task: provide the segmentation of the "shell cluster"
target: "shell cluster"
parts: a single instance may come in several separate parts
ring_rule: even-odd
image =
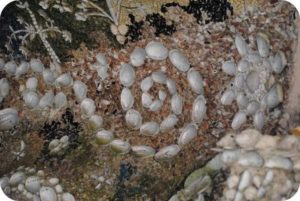
[[[256,37],[256,44],[257,50],[252,50],[247,44],[244,38],[240,35],[235,35],[235,46],[241,58],[238,62],[231,60],[225,61],[222,65],[222,70],[227,74],[234,77],[230,87],[228,87],[222,95],[221,100],[222,105],[231,105],[235,99],[236,100],[239,110],[235,115],[232,121],[231,127],[236,130],[240,128],[247,120],[247,116],[252,117],[255,128],[262,129],[265,124],[268,110],[277,107],[283,100],[283,91],[282,87],[273,74],[279,74],[283,71],[287,64],[286,58],[283,52],[279,51],[274,55],[272,55],[270,42],[266,34],[259,32]]]
[[[65,192],[62,186],[59,182],[59,179],[55,177],[49,177],[51,178],[46,177],[44,171],[41,170],[37,171],[33,168],[30,168],[21,166],[15,171],[11,172],[11,173],[0,178],[0,183],[1,187],[5,193],[10,196],[18,196],[21,200],[21,198],[30,200],[41,201],[76,201],[72,194]]]
[[[134,109],[135,98],[131,88],[135,81],[135,71],[142,69],[147,59],[152,60],[161,61],[169,58],[171,62],[179,72],[186,73],[191,89],[197,96],[194,101],[191,113],[191,122],[185,125],[181,130],[181,134],[177,141],[177,144],[170,145],[162,148],[156,153],[154,148],[145,145],[131,146],[128,142],[114,138],[113,132],[105,130],[99,131],[96,135],[96,141],[101,145],[109,143],[113,150],[122,153],[127,153],[131,150],[135,154],[139,156],[146,157],[153,156],[157,159],[163,159],[170,158],[178,154],[181,148],[197,136],[198,130],[198,126],[202,121],[206,113],[206,103],[203,92],[203,81],[199,72],[191,68],[187,58],[179,50],[175,49],[169,51],[162,43],[155,41],[151,41],[146,45],[145,49],[136,47],[130,56],[130,63],[122,63],[119,75],[120,82],[123,86],[120,97],[122,109],[126,112],[125,119],[128,126],[133,129],[140,131],[140,134],[149,137],[154,137],[160,133],[170,131],[177,123],[179,114],[180,116],[184,109],[184,99],[177,91],[176,82],[168,76],[166,72],[159,70],[153,72],[141,81],[140,86],[142,93],[141,101],[144,108],[152,112],[157,112],[161,109],[168,93],[171,97],[170,106],[171,113],[164,118],[162,122],[148,121],[145,122],[140,112]],[[149,91],[154,84],[159,84],[166,87],[168,92],[160,90],[156,98],[150,95]]]
[[[48,147],[50,155],[60,155],[64,154],[65,150],[68,148],[69,144],[69,138],[68,136],[64,136],[59,139],[54,139],[49,143]]]
[[[231,173],[227,178],[223,192],[223,196],[220,200],[229,201],[264,200],[285,200],[291,197],[298,189],[300,181],[300,157],[299,153],[300,145],[300,138],[292,135],[280,136],[262,135],[257,129],[246,129],[239,134],[229,133],[224,136],[217,144],[216,150],[220,152],[210,161],[203,167],[195,171],[189,175],[185,182],[185,188],[178,192],[169,200],[178,201],[197,196],[205,191],[209,191],[212,184],[208,178],[212,179],[217,171],[223,169],[227,170]]]

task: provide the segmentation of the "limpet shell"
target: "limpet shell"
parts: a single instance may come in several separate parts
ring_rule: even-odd
[[[137,67],[142,66],[145,62],[146,57],[146,53],[145,49],[137,47],[137,49],[136,47],[132,53],[131,53],[130,57],[130,61],[133,66]]]
[[[152,41],[148,43],[145,49],[146,53],[148,57],[154,60],[163,60],[167,58],[168,56],[168,49],[161,43],[156,41]]]
[[[159,90],[158,94],[159,98],[159,100],[164,101],[166,99],[167,95],[163,90]]]
[[[279,53],[278,51],[274,57],[269,60],[271,60],[272,68],[275,73],[280,74],[283,70],[287,64],[287,60],[284,53],[281,51],[279,51]]]
[[[235,38],[235,45],[240,55],[243,56],[247,54],[248,50],[247,45],[244,39],[241,35],[236,35]]]
[[[139,129],[141,127],[142,123],[142,118],[141,114],[137,111],[133,109],[131,109],[126,112],[125,118],[127,125],[128,125],[133,128],[135,129]]]
[[[59,92],[59,93],[55,95],[54,100],[54,104],[55,108],[62,108],[66,106],[68,104],[66,95],[62,92]]]
[[[202,77],[198,71],[193,68],[192,68],[188,71],[187,76],[187,78],[190,86],[193,92],[196,92],[194,93],[201,95],[199,94],[203,94],[203,81]]]
[[[92,116],[95,112],[96,108],[95,103],[92,99],[88,98],[85,98],[81,103],[80,109],[81,107],[81,113],[84,115],[82,116],[88,117]]]
[[[178,139],[178,144],[179,146],[183,146],[187,144],[197,136],[197,127],[193,124],[188,124],[188,125],[184,127]]]
[[[53,105],[54,101],[54,95],[53,91],[48,91],[50,92],[46,92],[44,96],[40,99],[39,103],[39,107],[42,108],[51,107]]]
[[[61,197],[62,199],[62,201],[75,201],[75,199],[73,195],[67,192],[68,193],[63,193]]]
[[[153,81],[157,83],[164,84],[166,83],[167,78],[166,74],[162,71],[161,70],[157,70],[157,71],[152,72],[151,77]]]
[[[8,108],[0,110],[0,129],[1,131],[6,130],[8,130],[12,128],[18,124],[19,120],[18,111],[16,109],[12,108]]]
[[[43,187],[45,186],[41,187],[40,191],[39,195],[40,194],[41,201],[58,201],[58,199],[56,193],[54,189],[50,187]]]
[[[156,153],[154,157],[158,160],[169,159],[177,155],[180,151],[180,147],[178,145],[174,144],[175,145],[170,145],[162,148]]]
[[[55,74],[49,69],[45,69],[43,72],[43,78],[45,82],[45,83],[50,85],[54,83],[56,78],[55,79]]]
[[[108,63],[107,59],[103,53],[97,53],[96,57],[96,61],[102,66],[106,66]]]
[[[140,146],[132,146],[132,148],[131,148],[133,152],[136,156],[143,157],[150,157],[154,156],[155,152],[155,151],[152,147],[143,145],[138,145]]]
[[[129,143],[122,140],[117,139],[112,141],[111,140],[110,145],[113,151],[118,152],[116,153],[124,154],[128,153],[131,149],[131,147]]]
[[[248,106],[249,102],[249,99],[244,95],[246,94],[240,93],[237,95],[236,102],[237,100],[237,104],[240,109],[244,109]]]
[[[235,62],[233,61],[226,61],[222,64],[222,68],[223,72],[224,72],[229,75],[235,75],[236,73],[237,68]]]
[[[267,160],[266,161],[264,166],[268,168],[278,168],[286,170],[292,170],[293,166],[293,162],[288,158],[286,158],[282,156],[273,156]]]
[[[10,85],[7,79],[8,78],[3,78],[1,79],[0,80],[0,96],[4,98],[9,94],[10,89]]]
[[[194,101],[193,103],[192,112],[192,121],[197,124],[200,124],[205,116],[206,114],[207,107],[206,106],[206,101],[203,95],[199,95]]]
[[[149,108],[151,105],[153,101],[153,95],[152,97],[149,93],[145,92],[142,94],[141,102],[142,100],[142,104],[145,108]]]
[[[82,82],[78,80],[76,80],[73,85],[73,89],[76,99],[80,102],[84,99],[86,98],[87,94],[87,86]]]
[[[260,167],[264,164],[264,160],[263,159],[257,152],[253,151],[249,152],[247,152],[241,155],[240,159],[238,160],[238,164],[246,167]]]
[[[30,90],[34,90],[32,91],[36,90],[36,89],[38,85],[38,80],[34,77],[30,77],[32,78],[28,78],[26,82],[26,88]]]
[[[169,131],[169,130],[173,129],[176,124],[177,124],[178,120],[177,116],[173,114],[171,114],[165,118],[161,123],[160,126],[160,130],[163,132]]]
[[[23,99],[26,105],[31,108],[35,108],[39,103],[39,98],[37,93],[32,91],[26,91],[23,95]]]
[[[14,75],[16,72],[17,66],[15,62],[14,61],[10,61],[8,62],[4,65],[4,69],[6,72],[7,73],[11,75]]]
[[[267,35],[262,33],[258,33],[256,39],[257,44],[257,48],[259,53],[262,57],[267,57],[269,55],[270,47],[269,41]]]
[[[103,130],[98,132],[97,131],[96,138],[96,143],[100,145],[102,145],[110,143],[113,139],[114,137],[112,132],[111,131]]]
[[[40,59],[31,59],[30,62],[30,66],[32,71],[36,73],[42,73],[44,69],[44,65],[41,61]]]
[[[177,93],[176,82],[172,79],[168,78],[166,81],[166,85],[170,94],[173,95]]]
[[[224,105],[231,105],[234,100],[236,99],[236,95],[233,90],[226,90],[223,94],[221,98],[221,103]]]
[[[248,61],[245,59],[241,59],[238,63],[237,67],[238,71],[244,73],[244,72],[248,72],[250,67],[249,61]]]
[[[140,87],[143,92],[148,92],[153,85],[153,81],[151,77],[148,77],[144,78],[141,82]]]
[[[135,72],[133,68],[133,67],[129,64],[126,63],[122,65],[120,71],[119,78],[122,85],[126,87],[129,87],[134,83],[135,79]]]
[[[126,111],[130,109],[130,107],[131,109],[134,103],[134,98],[132,94],[130,89],[126,88],[123,88],[122,92],[121,93],[121,105],[123,109],[124,110]]]
[[[261,111],[257,111],[253,117],[253,123],[256,129],[261,130],[263,128],[265,120],[265,114]]]
[[[234,117],[231,125],[232,129],[236,130],[238,129],[247,121],[247,117],[245,112],[239,111],[241,112],[237,112]]]
[[[28,191],[32,193],[36,193],[40,191],[41,186],[41,182],[39,177],[37,176],[31,176],[27,178],[25,182],[25,187]]]
[[[279,84],[275,84],[270,90],[267,94],[266,97],[266,101],[267,105],[270,109],[275,107],[283,101],[283,89],[281,85]]]
[[[189,70],[190,66],[190,64],[186,56],[180,51],[176,49],[173,49],[169,51],[169,58],[172,64],[180,71],[185,72]]]
[[[151,104],[149,108],[151,110],[149,111],[156,112],[161,109],[161,108],[163,104],[164,103],[160,100],[154,100]]]
[[[234,81],[234,85],[237,89],[241,89],[240,90],[245,88],[246,84],[245,80],[244,75],[243,75],[239,73],[235,76]]]
[[[17,172],[11,175],[10,179],[9,180],[9,184],[13,186],[16,186],[24,181],[25,181],[26,177],[26,175],[22,172],[18,171],[20,172]]]
[[[241,191],[245,190],[251,183],[252,181],[252,175],[250,171],[247,170],[243,172],[241,176],[240,181],[238,188]]]
[[[55,80],[55,81],[57,85],[62,87],[71,86],[73,83],[73,79],[71,75],[69,74],[71,73],[65,73],[61,75]]]
[[[29,68],[29,63],[25,61],[21,61],[21,62],[16,70],[16,74],[15,72],[16,78],[18,78],[22,75],[27,73],[30,67]]]
[[[239,158],[241,154],[240,150],[224,150],[222,154],[221,155],[221,160],[226,164],[230,164],[236,162]]]
[[[252,93],[256,91],[259,87],[260,83],[260,77],[259,79],[260,72],[257,71],[253,71],[251,72],[247,75],[246,82],[248,88]]]
[[[255,114],[256,111],[260,108],[260,104],[256,101],[251,101],[248,105],[246,109],[247,113],[247,114],[251,115]]]
[[[88,121],[90,126],[92,127],[92,129],[96,130],[100,129],[103,125],[103,118],[100,116],[95,114],[91,116]]]
[[[149,136],[153,136],[159,133],[159,124],[157,122],[151,121],[152,122],[147,122],[143,124],[140,128],[140,133],[143,135]]]
[[[171,99],[171,109],[174,114],[178,115],[182,113],[183,107],[183,99],[180,95],[176,93],[176,94],[173,95]]]

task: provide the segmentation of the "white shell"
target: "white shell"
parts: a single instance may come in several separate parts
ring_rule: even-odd
[[[180,151],[180,147],[177,145],[171,145],[164,147],[159,150],[155,155],[155,159],[159,160],[164,159],[169,159],[177,155]]]
[[[164,101],[166,99],[167,95],[163,90],[159,90],[158,94],[159,98],[159,100]]]
[[[6,78],[2,78],[1,80],[0,78],[0,96],[4,98],[9,94],[10,89],[10,85],[7,79]]]
[[[41,181],[39,177],[35,176],[30,176],[26,179],[25,183],[25,187],[28,191],[32,193],[36,193],[40,191],[41,185]]]
[[[272,180],[273,180],[274,174],[272,170],[269,170],[266,175],[262,183],[263,186],[269,186],[267,185],[271,184]]]
[[[19,119],[18,112],[16,109],[12,108],[8,108],[0,110],[0,129],[1,131],[6,130],[8,130],[12,128],[18,124],[19,123]]]
[[[61,74],[62,72],[61,66],[60,63],[59,63],[56,61],[51,61],[50,64],[50,70],[51,70],[56,73]]]
[[[153,121],[151,122],[147,122],[143,124],[140,128],[140,133],[143,135],[149,136],[153,136],[159,133],[159,124]]]
[[[142,123],[142,118],[141,114],[138,111],[131,109],[127,111],[125,117],[127,125],[135,129],[139,129],[141,127]]]
[[[27,73],[30,67],[29,68],[29,63],[25,61],[22,61],[19,65],[17,69],[16,68],[16,72],[15,74],[17,78],[21,76],[22,75]]]
[[[171,109],[174,114],[178,115],[182,113],[183,107],[183,99],[180,95],[176,93],[176,94],[173,95],[171,99]]]
[[[23,99],[26,105],[31,108],[35,108],[39,103],[39,98],[37,94],[38,93],[36,93],[32,91],[26,91],[23,95]]]
[[[134,103],[134,98],[130,89],[126,88],[123,88],[122,92],[121,93],[121,105],[123,109],[124,110],[126,111],[130,109],[130,107],[131,109]]]
[[[67,98],[65,94],[63,92],[59,92],[59,93],[55,95],[54,100],[54,104],[55,108],[62,108],[66,106],[68,102],[67,103]]]
[[[168,90],[171,95],[173,95],[177,93],[176,82],[172,79],[168,78],[166,81],[166,83]]]
[[[154,156],[155,152],[155,151],[152,147],[143,145],[138,145],[140,146],[132,146],[132,148],[131,148],[133,152],[136,156],[143,157],[150,157]]]
[[[129,87],[134,83],[135,79],[135,72],[133,68],[130,64],[129,64],[126,63],[122,65],[120,71],[119,77],[121,84],[127,87]]]
[[[73,195],[69,193],[63,193],[62,196],[62,201],[75,201],[75,199]]]
[[[226,90],[223,94],[221,98],[221,103],[224,105],[231,105],[234,100],[235,100],[236,96],[233,90]]]
[[[80,109],[81,107],[81,113],[84,115],[82,116],[88,117],[92,116],[95,112],[96,108],[95,103],[92,99],[88,98],[85,98],[81,103]]]
[[[235,75],[236,73],[237,68],[235,62],[233,61],[226,61],[222,64],[222,68],[223,72],[224,72],[229,75]]]
[[[149,108],[153,101],[153,95],[152,97],[149,93],[145,92],[142,94],[142,100],[141,98],[142,104],[145,108]]]
[[[256,129],[260,130],[262,129],[264,125],[265,117],[264,113],[261,111],[257,111],[253,117],[253,123]]]
[[[17,172],[13,174],[12,174],[9,180],[9,184],[13,186],[16,186],[21,183],[25,181],[26,177],[24,173],[22,172]]]
[[[157,83],[164,84],[166,83],[167,77],[165,73],[163,71],[160,70],[152,72],[151,77],[153,81]]]
[[[246,58],[247,58],[248,61],[255,64],[260,63],[262,60],[262,58],[258,52],[255,52],[247,54]]]
[[[236,102],[237,100],[237,104],[240,109],[244,109],[248,106],[249,102],[248,98],[242,93],[240,93],[237,95]]]
[[[143,92],[148,92],[153,85],[153,81],[151,77],[148,77],[144,78],[141,82],[140,87]]]
[[[226,164],[230,164],[235,162],[239,159],[240,155],[241,155],[240,150],[224,150],[221,156],[222,161]]]
[[[236,147],[235,139],[234,137],[234,133],[230,133],[230,132],[228,133],[217,142],[217,146],[220,147],[227,149],[228,149],[232,148],[231,149]]]
[[[34,90],[32,91],[36,90],[36,89],[38,85],[38,80],[34,77],[30,77],[32,78],[28,78],[26,82],[26,88],[30,90]]]
[[[97,53],[96,58],[97,62],[102,66],[107,66],[108,62],[104,54],[100,53]]]
[[[237,112],[234,117],[231,125],[232,129],[236,130],[238,129],[247,121],[247,117],[245,112],[239,111],[241,112]]]
[[[163,104],[164,103],[160,100],[154,100],[151,104],[149,108],[151,110],[149,111],[156,112],[161,109],[161,108]]]
[[[113,34],[116,35],[119,33],[118,27],[114,24],[113,23],[110,25],[110,29]]]
[[[205,116],[206,114],[207,107],[206,106],[206,101],[204,97],[205,96],[200,95],[194,100],[192,110],[192,121],[197,124],[200,124]]]
[[[172,114],[168,116],[161,122],[160,126],[160,130],[163,132],[169,131],[169,130],[173,129],[176,124],[177,124],[178,120],[177,116],[173,114]]]
[[[253,151],[254,152],[247,152],[241,155],[240,159],[238,160],[238,164],[246,167],[260,167],[264,164],[264,160],[263,159],[257,152]]]
[[[246,85],[246,84],[245,80],[244,75],[243,75],[239,73],[239,74],[236,75],[234,79],[234,86],[238,89],[244,89]]]
[[[16,64],[14,61],[10,61],[6,63],[4,67],[4,69],[6,72],[6,73],[14,75],[16,72],[17,65]]]
[[[71,75],[69,74],[71,73],[65,73],[61,75],[55,80],[57,81],[55,81],[58,86],[66,87],[67,86],[71,86],[73,83],[73,79]]]
[[[260,77],[259,79],[260,72],[256,71],[254,71],[250,72],[247,76],[246,80],[246,84],[248,88],[252,93],[256,91],[259,87],[260,83]]]
[[[238,63],[237,67],[238,71],[244,73],[244,72],[248,72],[250,67],[250,66],[249,62],[245,59],[241,59]]]
[[[270,158],[271,159],[266,160],[265,165],[265,167],[270,168],[278,168],[286,170],[292,170],[293,166],[293,164],[291,160],[282,156],[274,156]]]
[[[176,49],[173,49],[169,51],[169,58],[172,64],[180,71],[185,72],[189,70],[190,66],[190,64],[187,58],[183,53],[182,55],[182,52]]]
[[[259,140],[261,136],[262,136],[260,132],[255,129],[247,129],[243,131],[235,137],[235,140],[237,144],[238,145],[242,148],[247,149],[252,149],[256,146],[255,145]]]
[[[100,129],[103,125],[103,118],[100,116],[95,114],[91,116],[88,121],[92,128],[96,130]]]
[[[115,152],[124,154],[128,153],[131,149],[131,147],[129,143],[118,139],[114,140],[110,143],[111,148],[115,151]]]
[[[36,73],[42,73],[44,69],[44,66],[40,59],[31,59],[30,62],[30,66],[32,71]]]
[[[49,69],[45,69],[43,72],[43,78],[45,82],[45,83],[50,85],[54,83],[56,78],[55,77],[54,73]]]
[[[58,199],[56,193],[54,189],[50,187],[42,187],[40,190],[40,195],[41,201],[58,201]]]
[[[56,192],[59,194],[61,194],[63,191],[63,189],[61,185],[59,184],[54,187]]]
[[[54,101],[54,95],[53,91],[50,91],[46,93],[45,94],[40,100],[39,103],[39,107],[43,108],[50,107],[53,105]]]
[[[76,80],[73,85],[73,89],[76,99],[80,102],[84,99],[86,98],[87,94],[87,87],[83,82]]]
[[[235,175],[231,175],[227,180],[228,181],[226,181],[228,188],[232,189],[230,188],[236,188],[238,186],[239,182],[239,176]]]
[[[271,59],[269,60],[271,60],[272,68],[275,73],[280,74],[283,70],[287,64],[287,61],[285,56],[283,52],[281,51],[280,51]]]
[[[141,66],[145,63],[146,55],[146,51],[142,48],[137,47],[137,49],[136,47],[132,53],[131,53],[130,57],[130,61],[133,66],[137,67]]]
[[[148,57],[154,60],[163,60],[167,58],[168,56],[168,49],[161,43],[156,41],[152,41],[148,43],[145,49],[146,53]]]
[[[269,41],[266,35],[262,33],[258,33],[260,34],[257,34],[256,40],[257,44],[257,48],[259,53],[262,57],[267,57],[269,54],[270,49],[269,45]]]
[[[266,97],[267,105],[269,108],[273,108],[277,106],[277,105],[283,101],[283,90],[281,85],[279,84],[275,84],[270,90],[267,94]]]
[[[179,146],[183,146],[187,144],[197,136],[197,127],[193,124],[188,124],[188,125],[184,127],[178,139],[178,144]]]
[[[119,24],[118,26],[118,30],[120,34],[125,36],[129,29],[127,25],[125,24]]]
[[[243,56],[247,54],[248,50],[247,45],[243,37],[239,35],[236,35],[235,38],[235,45],[240,55]]]
[[[255,114],[255,112],[259,109],[260,105],[259,103],[255,101],[251,101],[248,105],[246,111],[247,109],[247,114],[251,115]]]
[[[250,171],[246,170],[246,172],[245,170],[241,176],[240,182],[238,188],[241,191],[245,190],[251,183],[252,181],[252,175]]]
[[[193,92],[194,92],[200,95],[201,94],[203,94],[203,81],[202,77],[198,71],[193,68],[192,68],[188,71],[187,76],[187,78],[190,86]]]
[[[103,130],[98,132],[97,131],[96,138],[96,142],[101,145],[110,143],[113,139],[114,137],[112,132],[111,131]]]

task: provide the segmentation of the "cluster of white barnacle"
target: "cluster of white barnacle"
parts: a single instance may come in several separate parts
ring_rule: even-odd
[[[47,178],[42,170],[37,171],[33,168],[31,168],[20,166],[17,170],[10,173],[0,178],[0,186],[3,190],[4,193],[10,197],[12,196],[21,199],[25,199],[37,201],[59,201],[57,200],[66,201],[76,201],[72,194],[64,191],[62,186],[59,182],[59,178],[53,177]]]
[[[161,159],[170,158],[178,154],[181,148],[197,136],[198,132],[198,126],[202,121],[206,113],[206,102],[203,93],[203,81],[201,75],[197,70],[190,68],[190,64],[188,60],[179,50],[175,49],[169,51],[161,42],[150,41],[145,48],[135,48],[130,57],[131,64],[126,63],[121,66],[119,77],[121,83],[123,87],[120,97],[121,105],[124,111],[126,111],[125,119],[128,126],[133,129],[140,130],[141,135],[152,137],[158,135],[160,131],[164,132],[172,130],[178,121],[178,115],[181,115],[184,108],[184,98],[177,92],[176,83],[174,80],[167,76],[167,74],[161,70],[155,71],[141,81],[140,86],[142,93],[141,103],[145,109],[154,112],[159,111],[163,104],[167,96],[166,91],[160,90],[156,99],[148,93],[154,83],[160,84],[166,86],[171,97],[170,114],[159,123],[154,121],[143,122],[143,118],[140,112],[133,108],[135,100],[134,96],[130,88],[135,82],[135,70],[143,69],[147,56],[149,60],[163,61],[169,57],[171,62],[179,72],[187,74],[187,79],[192,90],[197,96],[194,101],[191,113],[191,123],[187,123],[181,130],[181,133],[176,144],[166,146],[162,148],[156,153],[152,147],[141,145],[131,147],[129,143],[119,140],[113,140],[113,132],[104,130],[98,132],[96,136],[98,144],[110,144],[112,148],[119,152],[126,153],[132,150],[136,155],[144,157],[149,157],[153,156],[157,159]]]
[[[203,167],[190,174],[186,180],[184,189],[177,192],[170,200],[175,201],[185,200],[185,198],[202,197],[198,195],[211,190],[212,180],[216,172],[222,169],[231,172],[226,181],[221,200],[228,201],[263,200],[285,200],[291,197],[298,190],[300,182],[300,157],[299,153],[300,147],[300,141],[299,137],[290,135],[286,136],[280,136],[262,135],[258,130],[252,129],[247,129],[236,135],[233,133],[227,133],[217,144],[216,151],[221,152]]]
[[[262,129],[266,120],[266,111],[275,107],[283,101],[283,90],[281,85],[276,80],[272,73],[279,74],[281,73],[287,64],[286,57],[282,51],[277,52],[273,57],[270,52],[270,42],[266,34],[258,33],[256,37],[256,41],[257,51],[251,50],[247,45],[246,41],[240,35],[236,35],[235,40],[235,45],[241,58],[237,64],[233,61],[227,61],[223,63],[222,70],[229,75],[235,76],[230,86],[223,94],[221,98],[221,103],[224,105],[231,105],[235,99],[240,110],[234,116],[231,127],[234,129],[239,129],[247,120],[247,116],[252,116],[255,128]]]

